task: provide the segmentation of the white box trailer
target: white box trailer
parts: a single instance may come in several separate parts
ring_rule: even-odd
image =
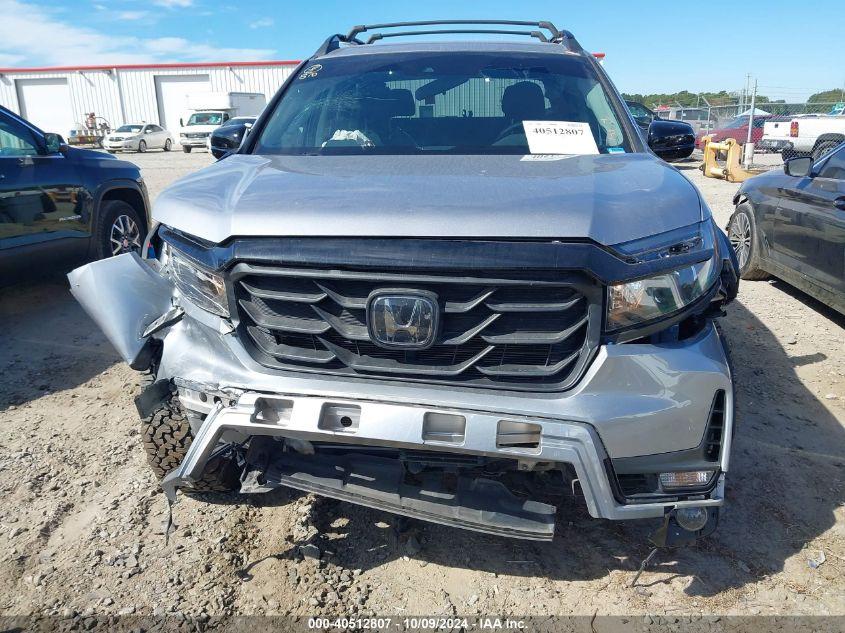
[[[190,111],[211,110],[239,110],[238,116],[256,116],[266,104],[266,99],[262,93],[235,92],[201,92],[187,95],[187,106]]]
[[[231,92],[226,93],[214,92],[188,94],[186,99],[188,110],[185,117],[180,122],[181,127],[179,136],[179,140],[184,152],[189,152],[195,147],[205,147],[207,139],[213,131],[232,118],[249,116],[253,117],[258,116],[266,105],[266,99],[263,93]]]

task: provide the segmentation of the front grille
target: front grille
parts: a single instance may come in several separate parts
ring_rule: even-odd
[[[189,133],[185,134],[186,138],[192,138],[194,139],[205,138],[209,136],[209,132],[204,132],[206,133]]]
[[[267,367],[382,378],[531,390],[559,390],[571,386],[583,371],[598,338],[600,286],[580,276],[546,271],[479,277],[477,272],[443,275],[302,269],[238,264],[231,272],[240,338],[255,360]],[[423,350],[386,349],[373,343],[369,337],[366,319],[367,299],[374,290],[427,291],[437,294],[441,317],[440,332],[434,346]]]

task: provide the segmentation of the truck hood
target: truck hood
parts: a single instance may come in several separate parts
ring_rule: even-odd
[[[69,147],[65,152],[66,159],[79,164],[85,169],[92,168],[108,168],[112,176],[116,178],[130,177],[134,179],[140,178],[140,172],[138,166],[129,161],[119,159],[115,156],[102,151],[84,148],[73,147]],[[127,170],[127,174],[116,172],[120,169]]]
[[[649,154],[638,154],[554,157],[547,160],[513,155],[481,156],[282,156],[234,155],[174,183],[159,196],[153,211],[154,220],[216,244],[234,236],[456,237],[562,239],[587,237],[606,246],[667,231],[701,221],[704,212],[698,191],[679,171]]]

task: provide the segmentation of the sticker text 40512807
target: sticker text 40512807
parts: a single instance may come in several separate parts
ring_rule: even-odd
[[[522,121],[530,152],[534,154],[599,154],[598,149],[589,124],[584,122],[554,121]]]

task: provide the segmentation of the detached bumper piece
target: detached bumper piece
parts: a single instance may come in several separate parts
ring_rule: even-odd
[[[453,486],[445,487],[440,476],[425,477],[416,485],[406,482],[404,469],[400,460],[367,455],[307,456],[287,452],[279,454],[265,469],[247,471],[241,492],[261,492],[283,486],[402,515],[445,525],[513,538],[552,541],[555,524],[555,506],[516,497],[500,482],[482,478],[457,477]]]

